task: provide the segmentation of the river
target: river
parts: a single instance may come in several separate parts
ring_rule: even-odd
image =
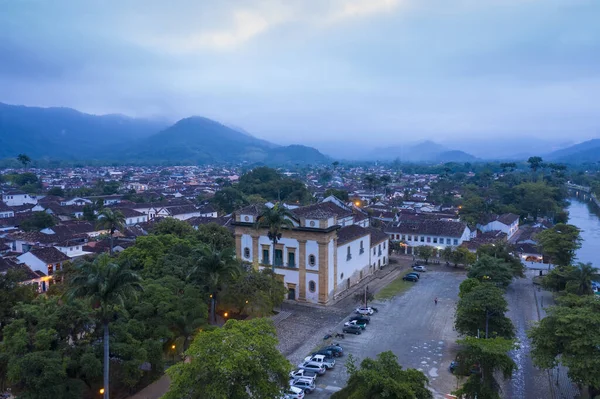
[[[576,262],[590,262],[596,267],[600,268],[600,253],[598,249],[600,242],[600,209],[593,203],[588,201],[584,201],[576,197],[570,197],[570,204],[567,208],[569,215],[569,223],[574,225],[582,230],[581,235],[583,239],[582,245],[576,254],[577,257]]]

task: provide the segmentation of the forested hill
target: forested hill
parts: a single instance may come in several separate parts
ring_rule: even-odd
[[[280,146],[257,138],[240,129],[232,128],[204,117],[192,117],[183,119],[171,126],[163,121],[131,118],[123,115],[91,115],[68,108],[43,108],[9,105],[0,103],[0,158],[10,158],[24,152],[32,158],[87,161],[94,160],[141,163],[194,163],[239,162],[244,161],[271,164],[302,163],[320,163],[330,161],[327,157],[314,148],[296,145]]]

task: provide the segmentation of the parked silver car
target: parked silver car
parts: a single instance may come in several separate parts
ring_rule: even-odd
[[[315,382],[304,378],[302,378],[293,382],[292,387],[300,388],[301,389],[306,393],[312,393],[315,389],[316,387]]]
[[[321,364],[313,362],[304,362],[300,364],[299,363],[298,368],[310,371],[314,371],[315,372],[319,375],[323,375],[326,371],[325,367]]]

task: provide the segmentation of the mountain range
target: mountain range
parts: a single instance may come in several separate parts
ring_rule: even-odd
[[[428,140],[421,142],[403,145],[375,149],[370,154],[370,159],[381,160],[394,160],[398,159],[402,162],[433,162],[437,163],[444,162],[468,162],[477,161],[476,157],[463,151],[457,150],[453,150],[440,144]]]
[[[343,157],[343,146],[350,143],[330,142],[330,158],[313,147],[295,144],[283,146],[255,137],[240,127],[222,124],[207,118],[196,116],[183,119],[172,125],[166,121],[134,118],[122,115],[91,115],[68,108],[46,108],[19,106],[0,103],[0,158],[13,158],[20,153],[24,153],[35,159],[50,159],[76,161],[108,161],[142,163],[199,163],[244,162],[274,164],[314,164],[331,162],[331,158],[345,159],[414,162],[475,162],[479,160],[523,160],[532,155],[541,155],[546,161],[569,163],[600,162],[600,139],[595,139],[551,151],[553,143],[540,141],[537,146],[535,139],[522,138],[520,144],[514,143],[511,151],[502,152],[500,144],[494,144],[493,138],[483,140],[462,142],[452,141],[452,148],[432,141],[409,143],[370,150],[362,146],[352,150],[352,156]],[[509,140],[502,140],[503,146],[510,148]]]
[[[142,163],[163,162],[194,163],[247,162],[272,164],[329,162],[329,158],[313,148],[299,145],[280,146],[255,137],[241,129],[230,127],[204,117],[191,117],[183,119],[170,126],[166,122],[131,118],[120,115],[91,115],[67,108],[43,108],[8,105],[0,103],[0,158],[14,157],[20,153],[25,153],[32,158],[43,158],[73,160],[100,160]]]

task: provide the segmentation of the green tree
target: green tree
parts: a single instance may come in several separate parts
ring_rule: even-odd
[[[552,263],[558,266],[566,266],[571,264],[575,258],[577,249],[581,248],[581,242],[580,229],[573,225],[560,223],[537,234],[536,238],[544,256]]]
[[[497,286],[506,287],[512,282],[513,276],[513,271],[509,264],[505,263],[501,259],[493,258],[487,255],[482,255],[479,259],[470,269],[468,273],[468,278],[475,278],[483,282],[490,282],[497,285]]]
[[[506,338],[514,338],[514,328],[510,319],[504,315],[508,309],[508,305],[503,296],[503,291],[489,283],[480,283],[462,296],[457,305],[455,326],[458,332],[464,335],[474,336],[483,335],[485,338],[499,336]]]
[[[422,245],[417,247],[417,256],[418,256],[424,260],[426,264],[428,264],[428,260],[433,256],[434,256],[434,252],[435,248],[426,245]]]
[[[224,399],[241,399],[245,398],[268,399],[279,397],[288,385],[288,374],[291,368],[290,362],[276,349],[278,342],[275,329],[270,319],[258,318],[247,321],[229,320],[221,329],[199,332],[186,354],[191,361],[177,364],[167,370],[171,383],[169,391],[162,399],[199,398]]]
[[[375,398],[404,399],[433,399],[433,394],[427,389],[428,379],[422,372],[414,369],[404,369],[398,363],[398,358],[390,350],[379,354],[376,359],[367,358],[362,361],[359,369],[352,365],[348,369],[350,375],[346,387],[332,395],[331,399],[352,399]]]
[[[265,269],[258,271],[253,269],[243,272],[236,276],[232,282],[227,284],[221,296],[221,302],[231,313],[235,313],[257,317],[271,316],[274,308],[280,305],[283,301],[287,290],[281,282],[273,277],[270,269]]]
[[[284,229],[294,227],[291,219],[293,216],[289,210],[279,203],[277,203],[271,208],[266,207],[257,218],[255,225],[257,230],[263,229],[267,229],[267,235],[273,244],[273,250],[275,250],[277,243],[282,237],[282,232]],[[275,276],[275,257],[274,255],[272,265],[272,271]]]
[[[301,181],[284,176],[272,168],[264,167],[259,167],[241,176],[237,188],[246,195],[257,194],[270,201],[281,201],[305,203],[310,201],[312,197],[305,184]]]
[[[600,301],[591,296],[578,297],[573,295],[568,295],[558,299],[558,306],[548,308],[546,317],[542,320],[528,332],[532,346],[531,355],[536,366],[549,369],[560,363],[568,368],[568,375],[574,382],[588,386],[589,393],[592,398],[600,394]]]
[[[113,210],[109,208],[105,208],[100,211],[98,215],[97,228],[109,230],[110,240],[110,254],[113,255],[113,239],[115,231],[124,229],[125,225],[125,218],[122,212],[118,210]]]
[[[174,218],[165,218],[157,223],[153,226],[152,231],[155,234],[172,234],[180,238],[184,238],[193,235],[195,231],[193,227],[189,224],[184,221],[179,220]]]
[[[593,267],[591,263],[583,263],[579,262],[572,270],[569,276],[569,280],[566,284],[566,291],[580,295],[593,295],[592,285],[592,281],[600,281],[600,274],[598,269]]]
[[[517,367],[515,363],[508,354],[509,351],[516,349],[515,341],[502,338],[480,339],[473,337],[468,337],[456,343],[463,346],[457,357],[459,364],[459,373],[467,374],[471,371],[469,369],[474,367],[466,383],[459,389],[452,393],[461,398],[470,399],[484,398],[489,399],[500,399],[500,386],[496,378],[497,375],[502,375],[505,379],[509,379]]]
[[[17,157],[17,161],[21,163],[25,169],[31,162],[31,161],[30,157],[25,154],[19,154]]]
[[[232,233],[226,228],[216,224],[217,223],[210,223],[208,224],[200,225],[196,233],[196,237],[200,242],[208,245],[218,250],[224,250],[228,248],[235,249],[235,242]]]
[[[535,173],[536,173],[538,169],[542,166],[543,160],[541,157],[537,156],[533,156],[529,158],[527,162],[529,163],[530,168],[534,174]]]
[[[476,259],[476,255],[468,250],[467,248],[461,246],[451,251],[451,260],[456,266],[460,263],[468,266],[474,263]]]
[[[194,254],[195,264],[189,275],[189,279],[196,284],[204,287],[210,295],[211,303],[210,309],[212,322],[216,322],[216,306],[219,294],[225,284],[233,279],[239,274],[241,269],[239,263],[235,258],[235,251],[231,248],[226,248],[221,251],[207,245],[202,245],[196,249]]]
[[[446,263],[449,263],[453,258],[453,248],[449,246],[446,246],[441,252],[440,254],[443,259],[444,259]]]
[[[2,338],[3,329],[15,316],[15,307],[17,303],[29,303],[34,299],[35,295],[34,286],[21,284],[26,275],[24,271],[20,270],[10,269],[4,273],[0,273],[0,338]]]
[[[33,212],[29,217],[21,222],[19,227],[25,231],[38,231],[55,225],[55,221],[53,217],[49,214],[45,212]]]
[[[542,280],[542,285],[545,289],[556,292],[563,291],[566,289],[567,284],[571,279],[572,272],[574,271],[574,266],[557,266],[550,271]]]
[[[459,295],[458,293],[459,298],[462,298],[469,293],[475,288],[481,285],[480,281],[474,278],[467,278],[460,284],[459,289]]]
[[[349,199],[349,195],[348,191],[341,189],[330,188],[325,191],[324,196],[326,198],[333,195],[342,201],[348,201]]]
[[[363,177],[363,182],[367,189],[371,191],[374,194],[375,191],[380,184],[380,182],[376,175],[372,174],[368,174]]]
[[[512,271],[514,277],[524,277],[524,266],[520,259],[512,255],[513,251],[511,247],[506,242],[497,242],[493,244],[485,244],[480,246],[477,250],[477,256],[481,257],[485,255],[498,259],[509,265]]]
[[[50,188],[47,192],[48,196],[49,195],[60,197],[64,197],[65,196],[65,192],[64,191],[61,187],[57,186]]]
[[[91,222],[95,222],[97,220],[97,216],[95,213],[95,207],[91,204],[85,204],[83,208],[83,219]]]
[[[125,299],[135,295],[135,291],[142,290],[140,277],[125,266],[113,263],[108,255],[102,254],[92,262],[84,262],[77,265],[70,279],[70,288],[67,295],[70,299],[77,298],[85,298],[97,310],[97,314],[103,329],[103,335],[104,355],[103,359],[104,389],[104,399],[109,399],[109,325],[113,319],[116,311],[124,306]]]
[[[216,192],[214,196],[211,200],[212,204],[223,213],[228,214],[232,212],[237,209],[241,208],[248,205],[248,201],[243,193],[239,190],[233,187],[226,187]]]

